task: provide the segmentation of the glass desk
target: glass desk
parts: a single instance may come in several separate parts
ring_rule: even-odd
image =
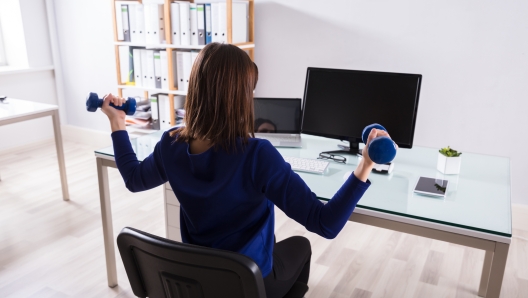
[[[2,102],[0,102],[0,126],[48,116],[52,117],[57,154],[62,188],[63,200],[69,200],[69,195],[64,157],[64,153],[60,127],[60,123],[58,111],[58,106],[11,98],[7,98]]]
[[[499,297],[512,231],[510,193],[510,162],[508,158],[467,153],[463,153],[461,171],[459,175],[444,175],[436,170],[438,150],[428,148],[416,147],[412,149],[400,149],[394,162],[396,167],[390,175],[373,173],[369,177],[372,184],[359,203],[349,220],[393,230],[486,250],[478,296]],[[331,161],[327,172],[323,175],[297,172],[318,197],[323,201],[328,201],[343,184],[345,176],[356,168],[358,161],[357,156],[347,156],[347,164],[342,164]],[[303,148],[276,148],[284,156],[315,158],[323,151],[336,150],[340,141],[307,135],[303,135]],[[415,194],[413,190],[420,176],[449,180],[446,198],[436,198]],[[139,161],[148,156],[161,136],[162,132],[157,132],[131,141]],[[101,167],[108,166],[115,167],[112,147],[108,147],[95,152],[98,162],[98,172],[105,172]],[[107,202],[109,211],[108,182],[100,175],[101,202]],[[103,226],[111,224],[111,213],[107,219],[103,211]],[[117,285],[116,277],[111,284],[109,275],[109,286]],[[109,242],[113,245],[113,235],[109,235]],[[111,227],[104,227],[105,232],[112,231]]]

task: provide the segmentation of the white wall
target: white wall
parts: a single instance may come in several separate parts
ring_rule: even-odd
[[[105,0],[77,1],[65,0],[55,0],[55,9],[64,82],[64,92],[66,100],[67,122],[70,125],[78,126],[90,129],[109,131],[110,126],[106,117],[103,113],[90,113],[86,111],[85,103],[88,92],[95,92],[102,96],[107,93],[117,93],[117,82],[112,23],[111,1]]]
[[[19,19],[22,23],[24,40],[13,41],[23,48],[18,50],[16,61],[24,61],[26,67],[35,68],[53,65],[51,54],[45,4],[45,0],[20,0],[19,7]],[[55,87],[55,80],[53,70],[13,74],[0,74],[0,94],[15,98],[30,100],[43,103],[57,104],[57,99]],[[2,140],[10,140],[0,142],[0,151],[10,148],[17,147],[41,140],[53,138],[52,118],[48,117],[0,127],[0,135]],[[3,30],[7,33],[9,28],[3,25]],[[25,66],[19,64],[15,66]]]
[[[424,74],[415,137],[415,145],[439,148],[447,145],[463,151],[506,156],[511,157],[512,173],[512,198],[514,202],[528,204],[528,184],[524,179],[528,165],[528,141],[526,131],[528,123],[528,1],[521,0],[491,1],[461,0],[437,1],[407,0],[364,1],[350,0],[316,1],[283,0],[279,1],[257,1],[255,6],[256,22],[256,45],[255,59],[260,71],[256,96],[289,97],[302,97],[306,70],[309,66],[335,68],[414,73]]]

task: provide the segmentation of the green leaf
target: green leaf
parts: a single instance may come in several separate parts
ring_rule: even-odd
[[[449,147],[451,146],[447,146],[447,147],[439,149],[439,152],[445,156],[448,157],[457,157],[461,155],[463,153],[458,152],[458,151],[451,148]]]

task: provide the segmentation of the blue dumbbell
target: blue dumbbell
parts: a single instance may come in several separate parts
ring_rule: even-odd
[[[86,100],[86,107],[87,111],[91,112],[95,112],[98,108],[101,108],[103,103],[103,99],[100,99],[96,93],[90,92]],[[132,115],[135,113],[136,109],[136,100],[133,98],[129,97],[125,103],[121,106],[116,106],[111,103],[110,102],[110,106],[114,107],[116,109],[124,111],[126,115]]]
[[[397,150],[396,144],[388,137],[384,136],[380,136],[373,139],[370,143],[367,149],[370,159],[377,164],[385,164],[391,162],[395,158]],[[373,128],[382,130],[387,131],[382,125],[378,124],[372,124],[365,127],[362,134],[362,141],[366,144],[370,133]]]

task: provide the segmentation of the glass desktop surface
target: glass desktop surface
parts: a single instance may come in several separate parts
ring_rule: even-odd
[[[161,138],[164,132],[165,131],[157,131],[140,137],[138,137],[130,140],[133,149],[139,161],[142,161],[152,153],[155,145]],[[113,146],[109,146],[101,149],[95,150],[95,153],[98,154],[107,156],[112,160],[114,156],[114,151]]]
[[[0,105],[0,120],[5,120],[9,119],[38,113],[58,109],[57,105],[46,104],[24,100],[10,98],[6,98]]]
[[[509,158],[468,153],[463,153],[460,174],[456,175],[443,175],[436,169],[438,154],[438,150],[429,148],[415,147],[411,149],[399,149],[394,161],[395,165],[394,171],[389,175],[372,173],[369,178],[372,184],[357,205],[362,208],[469,229],[502,236],[511,237],[510,165]],[[356,168],[359,159],[355,156],[345,155],[348,164],[342,164],[330,161],[328,172],[323,175],[297,172],[320,200],[330,200],[344,182],[344,175]],[[321,151],[339,150],[340,141],[302,134],[303,148],[277,148],[281,155],[316,159]],[[414,193],[414,188],[420,176],[449,180],[445,198],[430,197]],[[154,144],[160,139],[163,132],[158,132],[132,140],[134,151],[138,149],[138,142],[145,144]],[[113,147],[108,147],[95,152],[113,157]],[[138,159],[142,160],[151,153],[147,150],[141,150]]]

